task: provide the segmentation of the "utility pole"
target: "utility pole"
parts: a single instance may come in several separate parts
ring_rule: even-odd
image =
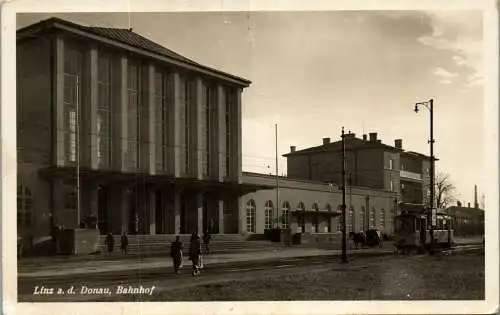
[[[75,140],[76,150],[76,178],[77,200],[77,218],[76,223],[77,221],[77,228],[81,227],[80,226],[81,219],[80,206],[81,202],[80,181],[80,104],[79,78],[77,75],[76,80],[76,107],[75,124],[76,124],[75,128],[76,136],[75,134],[76,142]]]
[[[430,139],[428,142],[430,145],[430,154],[431,158],[430,173],[430,201],[428,217],[430,220],[430,235],[431,239],[430,250],[430,255],[434,254],[434,221],[433,223],[434,213],[435,185],[434,180],[435,182],[435,164],[434,151],[433,122],[433,99],[428,100],[430,101],[424,102],[420,102],[415,104],[415,112],[418,113],[418,106],[421,105],[425,106],[430,112]]]
[[[346,172],[345,149],[345,140],[344,127],[342,127],[341,140],[342,138],[342,219],[343,217],[342,223],[343,227],[342,228],[342,252],[341,259],[342,263],[347,263],[346,242],[346,185]]]
[[[279,200],[279,184],[278,165],[278,127],[276,123],[275,126],[275,145],[276,173],[276,212],[275,216],[276,222],[277,227],[279,228],[279,211],[280,207]]]

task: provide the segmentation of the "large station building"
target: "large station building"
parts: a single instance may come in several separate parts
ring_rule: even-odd
[[[298,151],[293,146],[288,154],[288,178],[242,172],[242,96],[250,81],[197,63],[153,42],[131,30],[82,26],[67,21],[52,18],[19,30],[17,34],[18,188],[18,229],[20,234],[36,237],[49,236],[53,225],[76,229],[93,217],[101,233],[162,234],[187,234],[209,230],[216,234],[260,234],[272,227],[288,228],[294,233],[338,235],[341,229],[339,211],[341,203],[339,145],[325,137],[323,145]],[[348,155],[347,224],[349,232],[376,228],[388,234],[393,232],[393,219],[400,201],[422,202],[426,195],[428,156],[402,150],[400,139],[392,146],[382,144],[375,134],[360,139],[348,134]]]

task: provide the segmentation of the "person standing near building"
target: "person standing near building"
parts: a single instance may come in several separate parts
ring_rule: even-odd
[[[182,254],[183,249],[183,245],[181,241],[180,240],[180,236],[176,236],[176,240],[175,241],[171,243],[171,247],[170,254],[173,260],[173,264],[175,273],[178,274],[180,269],[182,266],[183,255]]]
[[[201,245],[201,241],[199,236],[197,233],[193,233],[191,237],[190,244],[190,259],[192,262],[192,275],[195,276],[199,274],[202,266]]]
[[[206,255],[207,253],[208,255],[210,251],[209,247],[209,245],[211,238],[211,236],[208,230],[204,232],[203,238],[203,242],[205,246]]]
[[[122,236],[121,237],[121,248],[122,254],[127,254],[128,240],[128,238],[126,232],[123,232]]]
[[[115,243],[114,238],[112,233],[108,233],[105,240],[105,244],[108,250],[108,254],[111,254],[113,252]]]

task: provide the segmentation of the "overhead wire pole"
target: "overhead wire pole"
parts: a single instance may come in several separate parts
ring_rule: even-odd
[[[80,206],[81,202],[80,185],[80,111],[79,100],[80,96],[79,85],[79,78],[77,75],[76,80],[76,113],[75,118],[76,122],[75,123],[76,141],[75,146],[76,144],[76,178],[77,200],[77,229],[80,225]]]
[[[276,168],[276,212],[275,216],[276,222],[277,227],[279,227],[279,206],[280,208],[279,201],[279,184],[278,165],[278,133],[277,124],[275,124],[275,156],[276,162],[275,160]]]
[[[342,223],[343,227],[342,228],[342,252],[341,259],[342,263],[347,263],[347,255],[346,251],[347,247],[346,240],[346,172],[345,149],[345,142],[344,127],[342,127],[341,140],[342,138],[342,219],[343,217]]]
[[[427,214],[428,218],[430,217],[430,226],[429,230],[430,232],[431,242],[429,250],[431,255],[434,254],[434,221],[433,223],[435,205],[434,207],[435,191],[434,192],[435,173],[435,165],[434,150],[433,145],[434,147],[433,124],[433,99],[428,100],[430,101],[416,103],[414,109],[417,114],[418,112],[418,106],[421,105],[425,106],[430,112],[430,139],[428,142],[430,145],[431,165],[430,166],[430,194],[429,209],[430,213]]]

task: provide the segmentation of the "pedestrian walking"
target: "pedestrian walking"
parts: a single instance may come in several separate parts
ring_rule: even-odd
[[[121,248],[122,254],[127,254],[128,240],[128,238],[126,232],[123,232],[122,236],[121,237]]]
[[[205,250],[206,254],[209,254],[210,250],[209,248],[209,244],[211,239],[211,236],[208,230],[205,232],[203,236],[203,242],[205,246]]]
[[[173,260],[174,271],[177,275],[182,267],[183,259],[183,252],[182,254],[183,248],[183,244],[180,240],[180,236],[176,236],[176,240],[175,241],[171,243],[171,247],[170,254]]]
[[[190,244],[190,253],[189,255],[192,262],[192,275],[195,276],[199,274],[202,267],[201,243],[200,237],[197,233],[193,233],[191,237]]]
[[[108,252],[108,254],[111,254],[113,252],[115,243],[114,238],[112,233],[108,233],[105,240],[105,244],[107,248]]]

